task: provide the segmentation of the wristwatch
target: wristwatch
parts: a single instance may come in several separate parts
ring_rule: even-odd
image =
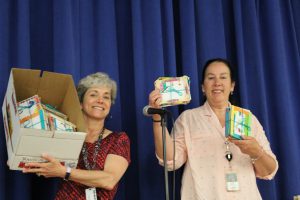
[[[64,179],[66,181],[68,181],[71,173],[71,170],[72,168],[68,166],[66,168],[66,173]]]

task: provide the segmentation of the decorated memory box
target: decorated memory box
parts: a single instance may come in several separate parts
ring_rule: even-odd
[[[155,88],[159,89],[160,92],[162,97],[161,106],[164,107],[182,104],[187,104],[191,101],[190,88],[190,80],[188,76],[184,76],[180,77],[161,77],[156,80],[154,84]]]
[[[226,109],[226,114],[225,133],[225,137],[229,137],[230,136],[236,139],[242,139],[241,135],[242,136],[250,136],[251,134],[251,121],[252,115],[250,111],[236,106],[231,105],[231,106]]]
[[[27,128],[31,128],[44,130],[63,131],[69,131],[73,132],[76,131],[76,125],[75,125],[68,121],[68,117],[48,104],[42,104],[40,97],[37,95],[28,98],[22,101],[17,103],[17,109],[19,114],[20,122],[21,127]]]
[[[22,101],[18,103],[17,104],[17,111],[19,115],[20,123],[21,127],[28,128],[34,128],[44,130],[48,130],[49,125],[48,127],[47,117],[45,112],[42,106],[40,99],[37,95],[34,95],[34,96]]]
[[[83,143],[86,135],[84,122],[79,101],[72,77],[71,75],[49,72],[37,70],[22,69],[12,68],[9,79],[7,89],[2,108],[7,148],[8,156],[8,164],[11,170],[22,170],[26,162],[46,162],[40,157],[44,152],[58,159],[62,163],[71,167],[76,167]],[[51,105],[56,108],[59,112],[63,113],[67,116],[70,123],[75,125],[77,129],[62,128],[61,121],[56,128],[51,129],[46,111],[43,108],[42,102],[47,105]]]

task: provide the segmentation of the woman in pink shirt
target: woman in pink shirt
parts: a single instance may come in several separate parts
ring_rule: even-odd
[[[243,136],[243,140],[238,140],[225,137],[225,118],[226,108],[230,105],[229,98],[234,91],[235,83],[232,69],[228,61],[224,59],[217,58],[207,61],[203,69],[201,89],[207,101],[202,106],[193,109],[187,110],[180,115],[176,121],[172,131],[175,137],[175,170],[185,164],[184,171],[182,178],[181,199],[186,200],[210,200],[214,199],[219,200],[241,200],[257,200],[262,199],[256,183],[256,178],[267,179],[269,180],[273,178],[278,169],[278,162],[270,147],[262,126],[254,115],[252,115],[251,130],[251,136]],[[160,115],[153,115],[153,128],[156,154],[161,165],[163,165],[163,152],[162,145]],[[167,150],[166,154],[168,170],[173,170],[173,155],[174,151],[172,143],[173,139],[167,134],[166,142]],[[156,108],[160,108],[161,96],[158,90],[153,90],[149,96],[149,106]]]

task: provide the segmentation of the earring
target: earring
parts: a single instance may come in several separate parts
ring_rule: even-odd
[[[233,89],[230,94],[233,95]]]

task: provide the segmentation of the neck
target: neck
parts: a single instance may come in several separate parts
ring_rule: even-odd
[[[228,106],[228,102],[225,104],[213,105],[210,104],[210,106],[213,112],[214,112],[218,119],[222,128],[223,127],[225,126],[225,117],[226,109]]]
[[[87,133],[90,135],[98,135],[104,127],[104,120],[99,120],[85,119],[85,121],[87,128]]]
[[[222,113],[226,112],[226,108],[228,107],[228,103],[229,102],[215,105],[214,104],[210,104],[210,106],[215,113]]]

